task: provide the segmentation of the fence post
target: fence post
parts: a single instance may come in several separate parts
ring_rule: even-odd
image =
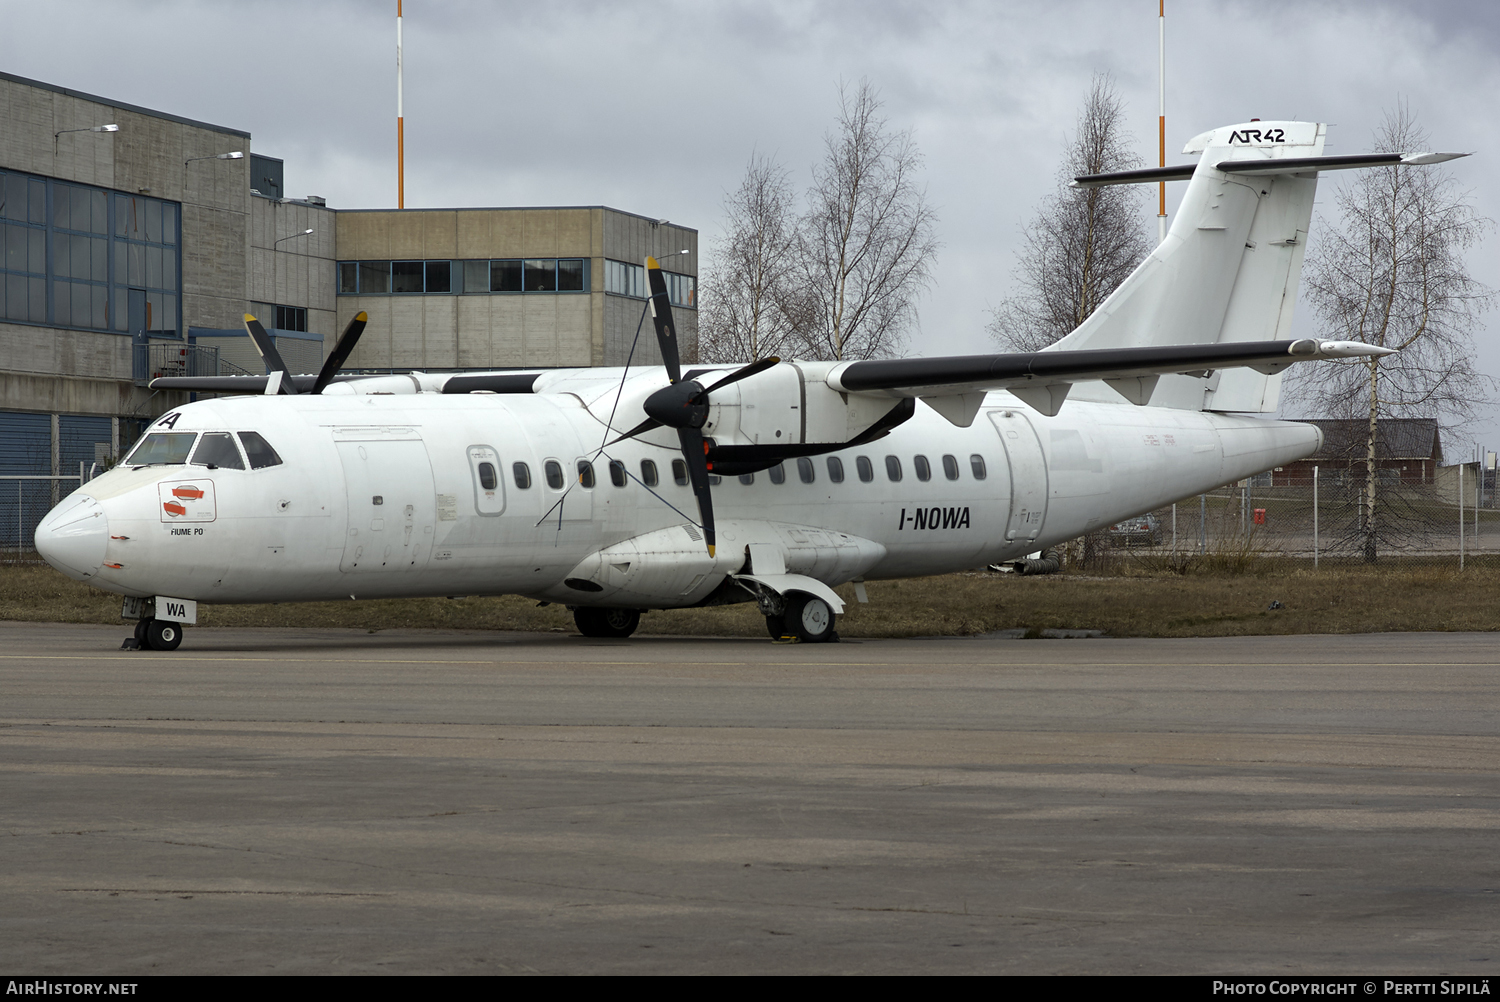
[[[1199,549],[1200,555],[1206,555],[1206,494],[1200,494],[1200,545]]]
[[[1175,555],[1178,546],[1177,525],[1177,504],[1174,502],[1171,507],[1172,533],[1172,553]]]
[[[1458,472],[1458,509],[1459,523],[1458,528],[1459,568],[1462,572],[1464,568],[1464,509],[1463,505],[1464,497],[1463,466],[1460,462]]]
[[[1313,533],[1314,563],[1315,571],[1318,567],[1320,549],[1319,540],[1319,467],[1315,465],[1313,472]]]

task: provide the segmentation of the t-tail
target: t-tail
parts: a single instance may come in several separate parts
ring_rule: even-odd
[[[1183,153],[1201,155],[1197,164],[1079,177],[1072,183],[1078,187],[1190,180],[1167,237],[1082,325],[1047,350],[1068,350],[1288,340],[1320,171],[1434,163],[1464,155],[1404,152],[1323,156],[1326,125],[1300,122],[1252,122],[1216,129],[1190,140]],[[1225,368],[1205,374],[1163,374],[1150,397],[1151,405],[1228,412],[1272,412],[1278,408],[1281,376],[1247,368]],[[1109,400],[1112,392],[1098,384],[1077,387],[1075,398]]]

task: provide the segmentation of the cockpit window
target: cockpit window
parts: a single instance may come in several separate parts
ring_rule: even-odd
[[[191,459],[191,464],[218,468],[244,470],[244,463],[230,433],[204,433]]]
[[[177,433],[173,432],[158,432],[145,435],[132,451],[126,460],[125,465],[137,466],[160,465],[185,465],[197,436],[196,432]]]
[[[239,435],[252,470],[270,467],[283,464],[281,458],[259,433],[251,431],[241,431]]]

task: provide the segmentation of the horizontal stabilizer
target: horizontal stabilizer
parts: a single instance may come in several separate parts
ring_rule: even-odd
[[[1389,153],[1222,160],[1212,164],[1213,168],[1228,174],[1259,176],[1402,165],[1410,166],[1435,164],[1470,155],[1466,153],[1422,152],[1409,154]],[[1194,164],[1077,176],[1070,183],[1070,187],[1089,188],[1113,185],[1185,180],[1191,179],[1198,166]]]

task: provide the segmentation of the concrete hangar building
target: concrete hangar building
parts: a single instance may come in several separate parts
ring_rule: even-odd
[[[17,478],[77,477],[121,454],[149,422],[187,397],[146,387],[154,375],[265,373],[241,323],[246,311],[262,319],[292,370],[316,372],[344,326],[362,309],[371,320],[347,368],[363,370],[541,368],[624,364],[646,301],[644,257],[657,256],[667,274],[686,362],[696,358],[697,230],[602,206],[561,207],[338,210],[317,196],[285,197],[283,161],[252,152],[251,134],[0,73],[0,537],[0,549],[30,546],[28,531],[70,482]],[[642,334],[633,363],[660,363],[654,337]]]

